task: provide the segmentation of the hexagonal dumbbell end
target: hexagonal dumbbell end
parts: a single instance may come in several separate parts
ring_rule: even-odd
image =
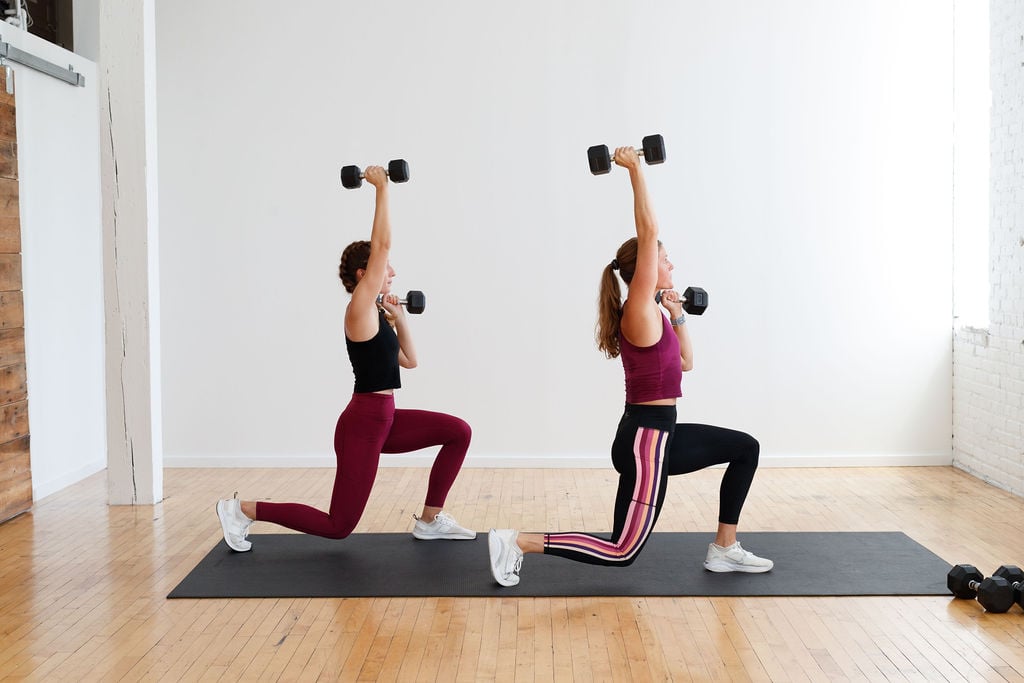
[[[388,174],[389,178],[392,182],[399,183],[407,182],[409,179],[409,167],[407,162],[403,159],[397,159],[389,162],[388,167]]]
[[[425,308],[425,296],[422,291],[412,290],[407,293],[405,301],[406,310],[411,314],[420,314],[424,312]]]
[[[982,574],[973,566],[968,564],[960,564],[953,567],[947,575],[947,587],[954,596],[963,599],[974,599],[977,595],[977,587],[984,578]]]
[[[341,168],[341,181],[343,186],[347,189],[355,189],[361,187],[362,183],[362,173],[359,167],[354,165],[349,165]]]
[[[665,147],[663,137],[659,134],[645,136],[642,141],[642,146],[644,158],[647,164],[659,164],[664,162],[666,157]]]
[[[1010,585],[1013,591],[1013,600],[1022,608],[1024,608],[1024,570],[1017,566],[1011,565],[1001,565],[993,574],[994,577],[998,577],[1006,579]]]
[[[691,286],[682,292],[685,299],[683,307],[686,312],[695,315],[702,315],[708,306],[708,294],[703,288]]]
[[[609,173],[611,166],[611,157],[607,145],[596,145],[588,148],[588,160],[591,173],[595,175],[601,175]]]
[[[993,576],[983,580],[978,588],[978,601],[988,612],[997,613],[1004,613],[1010,609],[1014,603],[1013,589],[1005,578]]]

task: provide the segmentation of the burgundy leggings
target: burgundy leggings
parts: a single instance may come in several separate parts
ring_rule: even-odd
[[[442,507],[460,469],[470,443],[471,429],[464,420],[442,413],[418,410],[395,409],[393,394],[356,393],[337,421],[334,444],[337,460],[336,476],[328,514],[304,504],[256,502],[256,520],[275,523],[301,532],[334,539],[345,538],[352,532],[362,515],[374,483],[381,453],[405,453],[436,445],[441,446],[430,472],[425,505],[429,507]]]

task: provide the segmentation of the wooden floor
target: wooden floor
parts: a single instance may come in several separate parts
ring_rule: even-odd
[[[945,680],[1024,681],[1024,610],[989,616],[976,602],[937,597],[805,598],[482,598],[166,600],[165,596],[221,537],[213,502],[238,490],[243,497],[326,503],[334,472],[322,469],[170,469],[165,472],[165,500],[157,506],[107,507],[103,473],[36,503],[34,510],[0,526],[0,680],[149,681],[210,680],[632,681]],[[759,472],[744,511],[742,531],[851,530],[904,532],[951,563],[970,562],[987,574],[1003,563],[1024,564],[1024,501],[950,468],[764,469]],[[540,530],[608,530],[615,479],[611,470],[466,469],[449,496],[449,512],[476,529],[506,526]],[[408,531],[423,496],[425,469],[383,468],[358,532]],[[672,479],[658,531],[711,531],[715,526],[719,469]],[[254,526],[253,533],[281,531],[267,524]]]

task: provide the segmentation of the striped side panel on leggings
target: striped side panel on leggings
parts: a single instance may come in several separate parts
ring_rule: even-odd
[[[614,563],[629,560],[636,554],[652,531],[655,513],[655,503],[658,498],[668,433],[662,430],[640,427],[637,432],[634,444],[634,456],[636,460],[636,481],[632,501],[629,506],[621,538],[617,543],[582,533],[557,533],[547,534],[546,547],[582,553]]]

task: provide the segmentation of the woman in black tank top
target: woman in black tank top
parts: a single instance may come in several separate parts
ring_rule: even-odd
[[[472,432],[467,422],[445,413],[395,408],[394,390],[400,387],[400,368],[411,369],[417,366],[415,349],[405,312],[390,289],[395,273],[388,259],[391,246],[387,175],[382,167],[372,166],[365,169],[364,178],[375,187],[375,211],[370,240],[350,243],[341,256],[338,274],[351,299],[345,310],[345,339],[356,382],[351,400],[337,421],[334,439],[337,467],[330,505],[326,512],[304,504],[258,502],[234,498],[218,501],[217,510],[228,546],[241,553],[252,548],[247,536],[253,520],[267,521],[310,534],[337,539],[346,538],[358,524],[371,492],[382,453],[403,453],[440,445],[428,479],[426,495],[421,515],[415,517],[413,536],[420,540],[473,539],[477,532],[463,527],[442,509],[468,450]]]

